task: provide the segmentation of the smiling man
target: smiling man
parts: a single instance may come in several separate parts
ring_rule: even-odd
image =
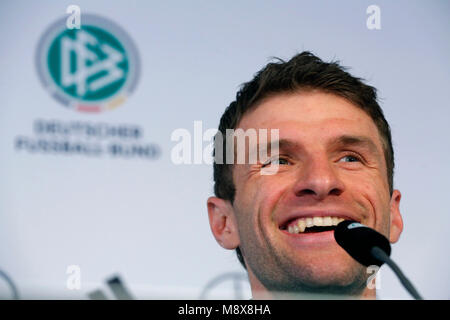
[[[236,98],[225,111],[220,121],[219,132],[225,135],[227,129],[278,130],[278,152],[272,152],[267,159],[260,159],[253,163],[214,163],[215,196],[208,199],[207,205],[211,230],[218,243],[226,249],[236,249],[239,259],[248,272],[253,298],[285,298],[292,294],[337,294],[365,298],[375,298],[375,291],[366,285],[369,274],[364,267],[348,255],[334,240],[333,230],[335,225],[345,219],[358,221],[382,233],[393,243],[397,241],[404,227],[399,209],[401,193],[393,188],[394,157],[389,126],[376,99],[376,89],[363,83],[361,79],[353,77],[336,62],[327,63],[308,52],[302,52],[287,62],[270,63],[255,75],[254,79],[243,85]],[[262,174],[263,169],[277,168],[272,174]],[[228,150],[223,146],[223,154]]]

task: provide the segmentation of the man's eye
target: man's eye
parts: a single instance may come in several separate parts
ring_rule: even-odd
[[[345,159],[346,159],[348,160],[343,162],[359,162],[363,161],[358,157],[353,155],[347,155],[340,159],[340,160]]]
[[[282,158],[274,158],[276,159],[271,159],[262,165],[262,167],[265,167],[269,165],[288,165],[289,163],[290,162],[286,159]]]

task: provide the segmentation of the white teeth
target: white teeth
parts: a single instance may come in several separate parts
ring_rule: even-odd
[[[345,220],[344,218],[328,216],[324,217],[313,217],[301,218],[297,219],[296,223],[294,224],[290,224],[288,227],[288,232],[294,234],[303,233],[307,227],[308,228],[315,226],[335,226],[339,224],[341,222]]]
[[[306,221],[303,219],[299,219],[298,222],[299,231],[302,232],[304,232],[306,228]]]
[[[330,217],[324,217],[323,220],[323,226],[331,226],[333,225],[332,218]]]
[[[313,220],[313,224],[316,226],[323,226],[323,218],[321,217],[314,217]]]

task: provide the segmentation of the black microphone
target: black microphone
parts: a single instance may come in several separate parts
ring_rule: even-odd
[[[338,224],[334,232],[334,236],[337,243],[351,256],[357,261],[363,265],[367,266],[374,265],[380,266],[384,263],[390,266],[401,282],[410,294],[417,300],[422,300],[421,296],[410,282],[404,275],[400,269],[390,257],[391,247],[388,239],[377,231],[355,221],[345,220]]]
[[[355,221],[344,220],[335,228],[334,236],[338,244],[351,256],[360,263],[366,266],[375,265],[380,266],[385,262],[372,255],[371,250],[373,247],[377,247],[384,251],[388,257],[390,256],[391,248],[389,241],[383,235],[372,229]]]

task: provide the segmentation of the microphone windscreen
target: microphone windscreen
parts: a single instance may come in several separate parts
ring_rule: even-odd
[[[376,246],[381,249],[389,256],[391,252],[391,247],[387,238],[375,230],[370,228],[355,221],[345,220],[338,224],[334,232],[334,236],[337,243],[351,256],[360,263],[366,266],[374,265],[381,266],[384,262],[372,256],[371,249]]]

